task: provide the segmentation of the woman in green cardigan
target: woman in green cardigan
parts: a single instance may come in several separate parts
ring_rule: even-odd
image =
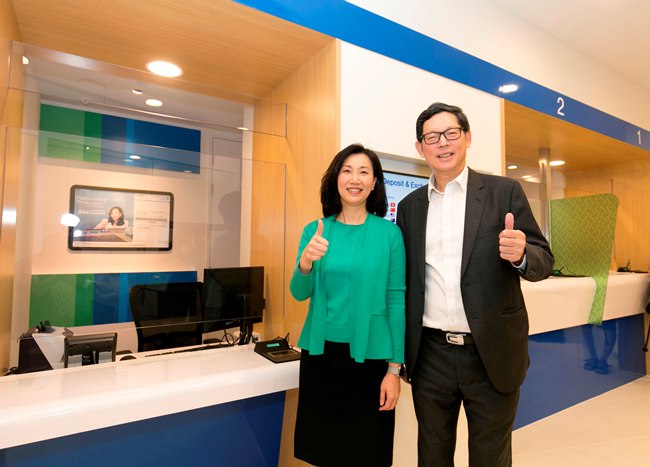
[[[392,462],[395,408],[400,392],[400,369],[403,362],[405,321],[405,254],[401,231],[392,223],[384,219],[387,209],[383,172],[378,155],[356,143],[347,147],[336,155],[323,177],[321,185],[321,201],[324,218],[311,222],[303,230],[290,289],[294,298],[300,301],[310,299],[308,311],[298,344],[301,349],[300,380],[294,451],[295,457],[318,466],[391,466]]]

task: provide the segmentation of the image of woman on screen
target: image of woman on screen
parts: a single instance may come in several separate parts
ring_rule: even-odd
[[[300,301],[309,299],[308,311],[298,343],[301,350],[298,403],[294,444],[295,458],[320,466],[392,466],[395,408],[400,392],[400,370],[404,355],[405,311],[405,252],[401,232],[395,224],[383,218],[388,210],[382,167],[378,155],[358,143],[347,147],[337,154],[323,176],[320,188],[323,217],[305,225],[300,241],[296,262],[290,285],[291,296]]]
[[[110,229],[126,229],[128,226],[128,220],[125,220],[123,211],[121,207],[117,206],[112,206],[108,213],[108,216],[100,221],[93,229],[99,230]]]

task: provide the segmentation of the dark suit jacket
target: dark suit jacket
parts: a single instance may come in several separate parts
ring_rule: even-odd
[[[520,275],[517,269],[499,256],[499,233],[504,229],[505,215],[509,212],[514,214],[515,228],[526,233],[526,268],[521,276],[530,281],[539,281],[549,276],[552,271],[554,259],[547,241],[539,229],[522,188],[517,181],[503,177],[481,174],[469,169],[461,271],[461,293],[468,322],[480,356],[492,383],[498,391],[507,392],[517,389],[523,382],[529,365],[528,348],[528,317],[520,285]],[[422,330],[425,284],[425,247],[428,204],[428,185],[411,193],[398,204],[397,223],[402,230],[405,242],[407,261],[406,328],[405,358],[407,375],[411,377],[417,369],[417,359]]]

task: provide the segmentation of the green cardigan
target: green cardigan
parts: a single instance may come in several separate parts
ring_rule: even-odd
[[[359,363],[367,359],[384,359],[391,362],[403,363],[404,355],[405,309],[405,250],[400,229],[389,221],[370,214],[366,218],[365,242],[356,255],[354,263],[359,265],[358,273],[352,276],[350,290],[354,291],[350,309],[356,311],[349,316],[351,356]],[[295,269],[290,284],[290,290],[294,298],[299,301],[310,299],[308,311],[298,344],[302,348],[309,350],[311,354],[318,355],[323,353],[325,339],[327,300],[322,278],[321,263],[327,260],[327,254],[320,260],[313,263],[312,271],[307,274],[301,273],[298,266],[302,252],[316,231],[317,220],[304,227],[299,246]],[[323,236],[327,240],[336,216],[324,218]]]

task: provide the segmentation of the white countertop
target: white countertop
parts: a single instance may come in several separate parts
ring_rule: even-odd
[[[291,389],[298,387],[299,361],[275,364],[255,353],[252,345],[159,356],[95,365],[0,377],[0,449],[82,432],[234,401]],[[595,282],[590,278],[552,277],[544,281],[533,283],[521,281],[530,319],[530,335],[586,324],[595,290]],[[644,312],[650,290],[650,275],[630,273],[610,274],[603,319],[612,319]]]
[[[299,361],[276,364],[255,353],[251,345],[144,358],[80,367],[0,377],[0,449],[82,432],[244,399],[298,387]]]
[[[530,335],[587,324],[596,287],[595,281],[590,277],[556,277],[552,276],[545,280],[538,282],[529,282],[522,279],[522,287],[530,322]],[[650,273],[610,273],[608,280],[603,319],[608,320],[643,313],[650,293]]]

